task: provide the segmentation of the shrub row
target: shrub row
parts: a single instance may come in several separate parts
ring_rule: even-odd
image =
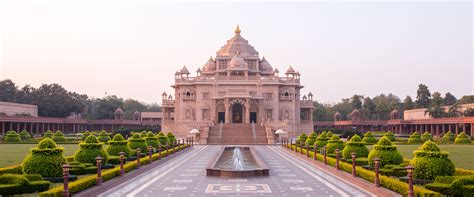
[[[85,190],[96,185],[96,175],[91,175],[79,179],[69,184],[69,190],[71,194],[77,193],[81,191]],[[63,186],[58,186],[46,191],[39,194],[40,197],[61,197],[63,190]],[[102,171],[102,175],[103,181],[106,181],[120,175],[120,166],[115,167],[115,168]],[[129,172],[133,170],[137,167],[137,162],[130,162],[125,164],[124,165],[124,171]],[[149,157],[144,157],[140,159],[142,166],[150,163]],[[169,150],[169,154],[171,154],[178,150],[182,149],[187,147],[187,145],[182,145],[181,147],[177,147]],[[159,158],[159,154],[157,153],[151,156],[155,162]],[[162,151],[162,157],[167,156],[166,151]]]
[[[425,187],[429,189],[440,193],[445,195],[456,196],[474,196],[474,176],[470,175],[472,176],[440,176],[436,178],[434,183],[430,183],[425,185]]]
[[[9,174],[0,175],[0,195],[10,195],[26,193],[31,193],[44,191],[49,189],[50,184],[48,181],[44,181],[41,176],[37,175],[29,175]]]
[[[408,183],[382,175],[379,177],[381,186],[396,192],[405,196],[407,195],[408,187]],[[356,175],[361,178],[371,182],[374,182],[375,172],[365,169],[359,166],[356,166]],[[442,196],[438,193],[415,185],[414,188],[415,196],[436,197]],[[351,173],[352,171],[352,165],[348,163],[340,162],[339,166],[341,170]],[[335,166],[336,159],[332,158],[327,158],[328,165]],[[319,153],[316,158],[320,161],[323,161],[323,156]],[[314,151],[309,151],[310,157],[314,157]],[[303,154],[306,154],[306,149],[302,149]],[[293,149],[296,148],[301,149],[293,145]]]

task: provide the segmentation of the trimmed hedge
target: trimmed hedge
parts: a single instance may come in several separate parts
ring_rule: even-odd
[[[87,137],[91,135],[90,131],[86,130],[88,131],[86,131],[82,134],[81,141],[85,141]]]
[[[302,143],[306,142],[307,138],[307,134],[304,132],[302,132],[297,138],[295,143],[299,146]]]
[[[415,131],[412,135],[411,134],[408,140],[408,143],[411,144],[417,144],[422,143],[421,136],[419,133]]]
[[[396,140],[396,138],[393,132],[391,131],[387,131],[389,132],[386,132],[383,136],[387,137],[390,141],[395,142]]]
[[[455,139],[454,143],[457,144],[471,144],[472,142],[470,138],[463,132],[462,132],[458,134]]]
[[[50,138],[50,140],[53,136],[54,135],[52,131],[51,130],[47,130],[43,135],[43,138]]]
[[[21,142],[21,138],[20,135],[15,132],[15,131],[12,130],[7,132],[4,138],[4,143],[19,143]]]
[[[121,134],[116,134],[112,140],[108,142],[110,143],[109,144],[106,149],[107,153],[112,156],[117,156],[121,155],[118,153],[123,152],[125,153],[124,156],[128,158],[130,156],[131,150],[129,146],[127,145],[128,143]]]
[[[85,142],[79,144],[80,148],[75,154],[74,157],[74,161],[77,161],[83,163],[88,163],[95,164],[96,162],[96,157],[99,156],[103,158],[102,164],[107,164],[108,157],[108,153],[104,150],[103,143],[100,143],[96,137],[92,135],[88,137],[87,137],[85,141]]]
[[[474,176],[437,176],[434,183],[430,183],[425,185],[426,188],[440,193],[445,195],[454,196],[474,196]]]
[[[157,134],[159,142],[161,146],[167,146],[165,145],[170,144],[170,142],[168,138],[163,132],[160,132]]]
[[[455,139],[455,134],[450,131],[447,131],[443,136],[444,143],[445,142],[453,142]]]
[[[32,137],[28,131],[24,130],[22,130],[19,134],[22,141],[27,141],[32,140]]]
[[[371,145],[377,143],[377,139],[372,135],[372,132],[368,131],[364,134],[364,135],[363,139],[361,140],[367,144]]]
[[[313,147],[314,144],[317,137],[318,137],[316,133],[314,131],[309,134],[311,135],[308,135],[306,140],[305,143],[306,146]]]
[[[42,177],[38,175],[27,175],[9,174],[0,175],[0,195],[11,195],[27,193],[31,193],[44,191],[49,189],[50,183],[47,181],[43,181]]]
[[[423,142],[425,142],[429,140],[433,141],[433,137],[432,134],[426,131],[427,132],[424,132],[421,136],[422,143]]]
[[[328,142],[326,146],[326,148],[327,154],[331,154],[335,153],[335,150],[338,149],[341,151],[343,150],[344,146],[344,142],[341,140],[340,140],[339,136],[335,135],[332,135],[331,139]]]
[[[344,159],[351,159],[351,156],[352,152],[355,152],[357,158],[362,157],[367,157],[369,152],[369,151],[365,145],[365,143],[361,141],[361,140],[360,136],[356,134],[351,138],[349,142],[347,142],[342,152],[342,155]]]
[[[329,138],[327,137],[327,133],[328,132],[324,131],[316,138],[315,144],[318,146],[318,150],[319,149],[327,145]]]
[[[96,185],[96,175],[91,175],[79,179],[69,184],[69,190],[71,194],[74,194],[80,192]],[[38,194],[41,197],[62,197],[63,187],[61,184],[61,186],[55,187],[47,191]],[[103,181],[109,180],[117,176],[119,176],[120,172],[120,167],[118,166],[112,169],[103,170],[102,175]],[[130,162],[125,164],[124,165],[124,170],[126,173],[134,170],[137,166],[137,162]],[[182,146],[171,149],[170,150],[168,155],[166,151],[162,151],[162,157],[165,157],[179,150],[187,147],[187,145],[182,145]],[[149,157],[144,157],[140,159],[141,165],[145,165],[150,163]],[[159,153],[158,153],[152,155],[153,162],[159,159]]]
[[[101,142],[107,144],[111,139],[110,134],[109,134],[104,130],[102,131],[101,131],[98,137],[99,142]]]
[[[0,175],[5,174],[23,174],[23,169],[22,165],[16,165],[14,166],[10,166],[2,168],[0,168]]]
[[[136,133],[134,134],[133,134],[131,138],[128,139],[128,146],[129,146],[131,150],[135,151],[138,148],[142,149],[141,150],[141,152],[143,152],[147,150],[148,146],[145,139],[141,137],[141,134]]]
[[[449,153],[445,151],[441,151],[433,141],[429,140],[412,153],[416,156],[411,160],[410,165],[415,166],[414,173],[414,177],[419,179],[428,180],[434,180],[438,176],[449,176],[454,175],[455,167],[452,161],[448,159]]]
[[[403,195],[407,197],[408,184],[397,179],[391,178],[387,176],[381,175],[379,177],[381,186]],[[360,166],[356,166],[356,175],[361,178],[371,182],[375,181],[374,180],[375,174],[376,173],[370,170],[367,170]],[[414,188],[415,196],[434,197],[442,197],[439,193],[415,185]],[[352,165],[344,162],[339,163],[340,170],[350,173],[352,172]],[[328,165],[335,166],[336,159],[328,157],[327,159]],[[293,145],[293,149],[298,149],[302,151],[302,154],[306,154],[307,149],[301,149]],[[318,154],[316,159],[322,162],[324,159],[323,155]],[[314,152],[310,150],[309,155],[314,158]]]
[[[37,147],[31,149],[29,153],[22,163],[23,171],[26,174],[38,174],[44,177],[61,177],[63,172],[62,165],[67,163],[63,153],[64,149],[62,147],[58,147],[54,141],[49,138],[45,138],[38,143]]]
[[[399,151],[398,151],[396,146],[389,140],[389,138],[384,136],[378,141],[376,145],[374,145],[368,156],[368,161],[370,165],[374,165],[374,163],[373,159],[375,158],[379,158],[380,160],[380,167],[382,167],[386,165],[397,165],[402,163],[403,162],[403,158]]]
[[[154,133],[150,131],[147,133],[146,142],[148,146],[152,146],[153,148],[157,148],[159,147],[159,143],[158,138],[155,134],[152,134]]]
[[[57,143],[63,143],[67,141],[63,133],[59,130],[55,132],[52,138],[52,140],[56,142]]]

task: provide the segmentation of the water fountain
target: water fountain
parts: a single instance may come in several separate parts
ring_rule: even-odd
[[[244,146],[232,146],[230,147],[223,147],[219,153],[209,164],[206,170],[208,176],[240,177],[257,176],[269,176],[269,168],[263,161],[256,151],[252,147]]]

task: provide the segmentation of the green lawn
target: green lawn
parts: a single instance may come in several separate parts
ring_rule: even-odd
[[[31,148],[36,146],[36,144],[0,144],[0,168],[15,165],[20,164],[26,156]],[[65,156],[72,156],[78,148],[80,146],[77,144],[61,144],[60,146],[64,147],[64,152]]]
[[[474,170],[474,145],[438,145],[438,146],[442,151],[446,151],[450,153],[449,158],[454,162],[456,167],[461,168],[467,169]],[[398,149],[403,156],[403,157],[409,159],[413,158],[413,151],[417,149],[417,148],[422,145],[397,145],[397,151]],[[368,146],[368,149],[371,150],[371,146]]]

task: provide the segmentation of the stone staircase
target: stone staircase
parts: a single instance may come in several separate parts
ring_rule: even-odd
[[[208,144],[269,144],[266,136],[265,128],[256,124],[219,124],[214,126],[210,127],[208,140]]]

